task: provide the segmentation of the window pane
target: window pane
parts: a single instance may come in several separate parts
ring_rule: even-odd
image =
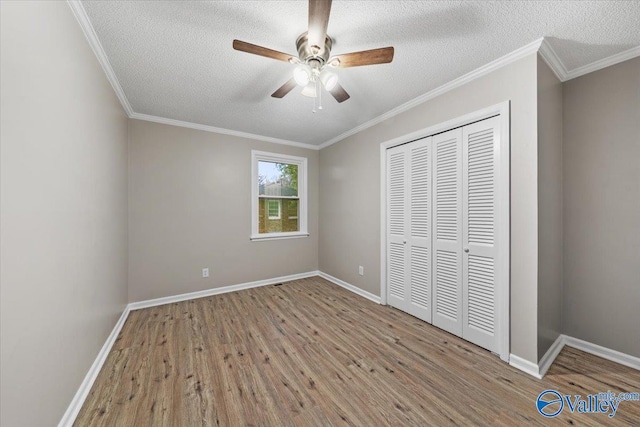
[[[306,196],[307,188],[305,180],[308,165],[306,158],[252,150],[252,192],[254,196],[252,200],[252,212],[251,239],[286,237],[290,235],[307,235],[307,214],[306,209],[307,203]],[[279,237],[278,234],[286,234]]]
[[[298,165],[293,164],[289,164],[259,161],[258,166],[259,195],[264,196],[273,196],[298,197]]]
[[[258,200],[259,233],[294,232],[299,231],[299,224],[298,220],[299,210],[299,203],[298,199],[280,198],[273,198],[263,197]]]

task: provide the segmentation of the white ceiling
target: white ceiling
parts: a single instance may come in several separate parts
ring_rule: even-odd
[[[446,83],[544,36],[568,72],[640,45],[640,1],[570,1],[558,2],[536,1],[333,1],[327,33],[334,39],[333,55],[387,46],[396,47],[393,63],[335,70],[351,98],[340,105],[326,92],[323,97],[324,110],[312,114],[312,99],[300,95],[298,88],[281,100],[269,95],[291,77],[293,65],[233,50],[231,41],[235,38],[288,53],[296,54],[295,41],[307,28],[307,1],[82,1],[85,10],[119,82],[134,112],[290,141],[319,145]]]

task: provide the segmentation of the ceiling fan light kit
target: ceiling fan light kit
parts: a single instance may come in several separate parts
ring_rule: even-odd
[[[316,85],[315,83],[311,82],[310,82],[301,90],[301,95],[308,97],[314,98],[317,96]]]
[[[296,82],[299,86],[306,86],[311,80],[312,76],[310,68],[305,64],[298,64],[294,70],[293,75]]]
[[[334,73],[326,69],[324,69],[320,74],[320,79],[323,85],[327,91],[332,91],[330,90],[334,89],[338,82],[338,76]]]
[[[309,9],[308,31],[300,35],[296,41],[298,57],[238,40],[233,40],[233,49],[291,63],[295,65],[292,78],[274,92],[271,96],[277,98],[284,98],[296,85],[303,86],[302,95],[315,98],[313,113],[318,109],[322,109],[321,99],[322,86],[340,103],[345,101],[351,97],[338,82],[338,76],[326,68],[344,68],[348,67],[389,63],[393,60],[394,48],[388,47],[364,51],[349,53],[331,57],[331,51],[333,44],[333,39],[327,35],[327,28],[332,0],[309,0]]]

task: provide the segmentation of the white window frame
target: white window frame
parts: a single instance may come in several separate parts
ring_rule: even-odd
[[[309,236],[307,222],[307,201],[308,163],[307,158],[268,152],[253,150],[251,152],[251,168],[252,172],[251,183],[251,231],[250,240],[255,241],[305,237]],[[258,164],[261,161],[277,163],[294,164],[298,166],[298,201],[299,217],[298,221],[299,231],[293,232],[283,232],[259,233],[259,224],[258,207],[259,197]],[[266,213],[268,218],[268,210]]]
[[[270,220],[280,220],[282,217],[282,204],[280,199],[265,199],[267,200],[267,204],[266,208],[267,212],[267,218]],[[270,213],[270,206],[268,205],[272,202],[276,202],[277,204],[277,208],[278,212],[276,216],[272,216]]]

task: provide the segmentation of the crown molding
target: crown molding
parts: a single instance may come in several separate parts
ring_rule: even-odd
[[[490,73],[522,58],[538,51],[544,39],[540,38],[514,51],[476,69],[441,86],[435,89],[417,97],[397,107],[344,133],[319,145],[319,148],[322,149],[373,126],[381,122],[397,115],[465,84],[480,77]]]
[[[120,84],[96,33],[80,0],[68,0],[67,2],[80,26],[89,44],[103,69],[107,78],[114,90],[127,115],[130,117],[133,112],[132,108]]]
[[[562,82],[567,80],[568,71],[559,57],[545,38],[540,47],[539,51],[540,57],[544,60],[554,73],[558,79]]]
[[[568,72],[566,80],[570,80],[581,76],[628,60],[640,56],[640,46],[637,46],[611,56],[591,63],[574,69]]]
[[[640,56],[640,45],[583,66],[574,69],[569,71],[560,58],[545,38],[539,50],[541,56],[556,75],[561,82],[567,81],[584,75],[619,63]]]
[[[319,145],[320,150],[327,147],[414,107],[498,69],[537,51],[562,83],[563,82],[605,68],[630,59],[640,56],[640,46],[635,47],[575,69],[568,71],[561,59],[553,49],[547,39],[543,37],[475,70],[418,97],[331,139]]]
[[[640,45],[619,53],[572,70],[568,71],[562,61],[544,37],[536,40],[520,48],[476,69],[437,88],[413,99],[377,117],[355,127],[319,145],[309,144],[194,123],[134,112],[121,86],[84,8],[80,0],[66,0],[79,24],[91,48],[96,56],[126,113],[129,118],[166,124],[268,142],[315,150],[323,149],[340,141],[445,93],[518,60],[534,52],[538,52],[558,78],[562,82],[599,70],[636,57],[640,56]]]
[[[319,147],[315,145],[298,142],[238,131],[189,122],[133,112],[129,117],[134,119],[170,125],[226,135],[278,144],[313,150],[319,150]]]
[[[80,0],[66,0],[79,24],[88,42],[100,64],[107,78],[114,90],[120,102],[129,118],[200,130],[239,137],[302,148],[314,150],[319,150],[319,146],[276,138],[199,124],[134,112],[120,84],[86,12]]]

